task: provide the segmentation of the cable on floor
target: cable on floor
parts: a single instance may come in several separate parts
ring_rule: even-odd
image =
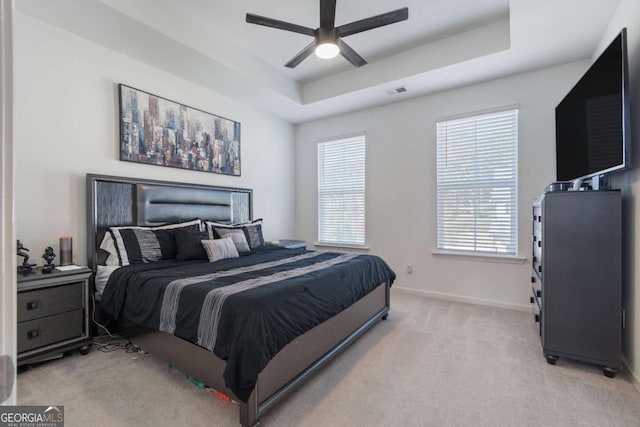
[[[110,332],[106,325],[104,325],[98,322],[95,317],[96,306],[95,297],[92,293],[91,297],[92,303],[92,321],[102,332],[93,339],[93,344],[99,352],[111,352],[122,349],[129,353],[144,353],[144,351],[124,337]]]

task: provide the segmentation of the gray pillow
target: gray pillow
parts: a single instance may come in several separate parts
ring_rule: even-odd
[[[226,238],[230,238],[235,246],[239,254],[247,254],[251,252],[251,248],[250,248],[246,238],[244,230],[240,229],[228,228],[215,228],[216,234],[222,239]]]
[[[239,257],[239,255],[235,245],[231,238],[221,238],[223,239],[211,240],[203,240],[202,244],[208,256],[209,262],[215,262],[222,259],[233,258]]]

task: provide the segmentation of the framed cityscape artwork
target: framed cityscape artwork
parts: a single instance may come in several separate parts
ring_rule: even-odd
[[[240,155],[241,137],[241,123],[209,113],[121,84],[119,88],[120,102],[120,160],[216,173],[237,176],[241,175],[241,159]]]

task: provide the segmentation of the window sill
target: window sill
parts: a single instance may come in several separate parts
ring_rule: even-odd
[[[515,256],[511,255],[501,255],[470,253],[441,250],[435,250],[431,252],[434,256],[446,258],[452,258],[465,259],[475,261],[493,262],[500,263],[519,264],[523,264],[527,261],[526,257]]]
[[[342,244],[336,243],[316,242],[315,241],[314,246],[319,247],[336,248],[357,249],[364,250],[368,250],[370,249],[368,245]]]

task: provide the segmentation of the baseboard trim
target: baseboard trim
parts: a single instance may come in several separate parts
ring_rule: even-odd
[[[524,312],[531,312],[531,305],[523,305],[510,303],[488,299],[462,296],[454,294],[444,293],[432,291],[401,287],[397,286],[393,286],[391,289],[416,295],[420,295],[437,299],[473,304],[478,305],[489,306]]]
[[[630,373],[632,382],[636,389],[640,392],[640,379],[637,374],[637,373],[631,369],[630,363],[627,358],[623,354],[622,359],[623,363],[625,366],[628,372]]]

